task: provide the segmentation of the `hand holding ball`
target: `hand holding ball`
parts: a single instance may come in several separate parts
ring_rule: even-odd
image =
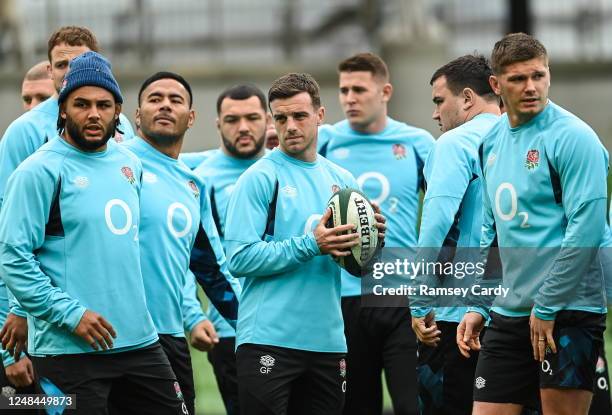
[[[369,262],[375,253],[378,245],[379,233],[374,209],[365,195],[356,189],[346,188],[333,194],[328,203],[329,214],[326,226],[336,232],[343,229],[339,232],[352,232],[347,235],[339,235],[353,237],[351,246],[347,246],[342,255],[334,255],[336,261],[352,275],[360,277],[364,266]],[[342,228],[350,225],[349,229]]]

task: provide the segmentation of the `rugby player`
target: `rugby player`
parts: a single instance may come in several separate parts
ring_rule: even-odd
[[[0,372],[0,387],[1,393],[5,396],[15,393],[24,394],[30,394],[35,393],[35,388],[33,384],[35,376],[30,359],[24,354],[16,361],[8,352],[3,350],[2,369]],[[53,82],[49,74],[48,68],[49,62],[45,61],[37,64],[28,70],[23,80],[21,94],[22,103],[24,111],[28,111],[35,106],[55,94]],[[0,289],[0,321],[5,322],[9,308],[8,300],[4,283],[2,282],[2,289]],[[36,413],[36,411],[27,411],[24,413]]]
[[[482,247],[493,247],[498,243],[503,273],[503,285],[511,289],[508,298],[497,297],[490,309],[492,299],[482,298],[480,306],[467,313],[458,327],[457,340],[460,350],[466,355],[480,348],[478,336],[486,318],[491,318],[478,359],[474,385],[474,414],[519,414],[523,407],[536,408],[539,393],[543,412],[558,414],[587,414],[593,394],[597,358],[602,346],[605,326],[605,299],[601,264],[597,252],[603,238],[606,222],[608,154],[595,133],[586,123],[548,99],[550,80],[547,50],[537,39],[521,32],[505,36],[494,45],[491,61],[493,72],[491,87],[502,99],[507,112],[484,138],[480,151],[482,155],[484,205]]]
[[[434,106],[433,118],[438,124],[442,133],[425,162],[424,173],[427,186],[422,213],[418,246],[427,257],[439,258],[441,248],[455,249],[450,260],[475,262],[480,240],[482,220],[482,198],[478,149],[483,137],[499,119],[500,112],[498,100],[489,83],[492,71],[485,57],[480,55],[466,55],[453,60],[435,71],[430,81]],[[412,326],[419,340],[417,372],[419,387],[420,414],[472,414],[472,387],[477,359],[477,353],[465,359],[456,347],[456,329],[466,310],[466,301],[450,301],[446,299],[428,299],[433,307],[419,307],[421,298],[411,297]],[[428,286],[453,286],[454,276],[442,276],[439,284],[437,276],[426,275]]]
[[[267,127],[266,130],[266,135],[265,144],[266,148],[271,150],[277,147],[278,147],[279,143],[278,137],[274,123],[270,122],[269,122]]]
[[[20,163],[46,142],[57,136],[57,127],[59,110],[57,96],[56,94],[40,105],[25,113],[10,124],[0,142],[0,207],[8,179]],[[92,32],[83,27],[67,26],[59,29],[51,35],[48,41],[48,55],[51,73],[56,93],[60,91],[70,60],[84,52],[98,50],[98,43]],[[13,362],[11,355],[19,357],[27,339],[27,327],[24,313],[14,301],[10,301],[10,313],[8,308],[4,308],[4,312],[0,314],[0,324],[2,328],[0,338],[5,349],[2,354],[5,367]],[[121,115],[119,128],[115,130],[115,141],[131,138],[133,134],[129,121]],[[6,293],[4,282],[0,278],[0,296],[6,296],[11,299],[10,293]],[[0,307],[7,305],[0,300]]]
[[[39,104],[52,96],[56,93],[53,81],[51,77],[49,69],[50,65],[49,61],[44,61],[36,64],[28,70],[23,80],[21,88],[21,98],[24,111],[28,111]]]
[[[265,151],[266,127],[268,120],[266,109],[266,98],[263,92],[254,85],[244,84],[231,87],[223,91],[217,98],[217,126],[220,136],[220,151],[206,159],[194,172],[200,178],[204,181],[210,197],[213,216],[218,232],[222,239],[225,234],[227,205],[235,185],[241,174],[263,156]],[[236,415],[240,413],[239,406],[235,350],[235,330],[219,314],[214,306],[210,306],[208,310],[209,317],[213,323],[220,340],[208,354],[208,358],[213,367],[218,386],[228,415]]]
[[[240,407],[243,414],[282,414],[287,413],[342,414],[347,368],[345,360],[346,347],[340,302],[340,269],[330,256],[348,256],[346,249],[359,244],[355,233],[341,234],[354,226],[349,224],[326,229],[331,210],[324,210],[328,200],[337,188],[357,186],[352,175],[317,154],[317,129],[323,120],[325,109],[321,106],[318,85],[311,75],[291,73],[274,80],[268,94],[268,100],[281,145],[259,160],[240,177],[229,201],[225,236],[230,270],[234,276],[245,278],[240,305],[236,339],[236,352]],[[384,224],[378,224],[384,239]],[[379,221],[385,219],[377,215]]]
[[[142,138],[137,137],[124,145],[141,159],[143,167],[143,180],[141,194],[141,220],[139,234],[142,270],[147,304],[163,348],[177,377],[189,413],[195,413],[195,392],[190,354],[184,331],[190,332],[191,343],[206,350],[213,345],[214,329],[211,322],[205,316],[197,299],[194,273],[212,300],[216,302],[231,320],[236,320],[237,297],[231,293],[233,282],[239,292],[238,282],[229,275],[222,247],[217,234],[208,198],[201,183],[191,170],[178,160],[185,133],[192,126],[195,119],[192,90],[188,82],[180,75],[169,72],[158,72],[145,80],[140,88],[136,116]],[[211,282],[216,285],[210,290]]]
[[[423,188],[422,169],[426,158],[433,145],[433,137],[426,131],[392,119],[387,114],[387,106],[393,91],[387,66],[381,58],[371,53],[359,53],[338,64],[339,78],[339,97],[346,119],[334,125],[323,126],[319,132],[322,139],[319,152],[329,159],[350,171],[357,179],[358,185],[370,199],[377,204],[388,221],[389,230],[386,239],[386,247],[415,247],[417,242],[417,216],[420,192]],[[348,368],[345,414],[381,414],[383,405],[383,396],[381,374],[383,368],[395,414],[415,414],[417,410],[416,359],[416,338],[410,327],[410,311],[408,307],[371,307],[361,306],[374,294],[362,293],[360,279],[342,270],[342,308],[348,349],[347,360]]]
[[[27,314],[30,331],[28,350],[44,391],[50,384],[64,394],[76,394],[76,413],[106,414],[109,404],[121,412],[184,414],[183,398],[175,376],[161,346],[152,320],[147,308],[141,270],[138,238],[142,165],[134,155],[120,146],[107,144],[118,124],[123,97],[106,58],[90,50],[74,59],[58,97],[59,117],[57,123],[60,136],[53,138],[19,166],[9,180],[0,216],[0,257],[3,279]]]

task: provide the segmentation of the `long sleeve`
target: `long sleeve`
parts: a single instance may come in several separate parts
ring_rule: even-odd
[[[471,163],[468,153],[460,146],[460,137],[455,137],[452,131],[440,137],[430,153],[425,164],[424,173],[427,184],[419,235],[417,260],[423,259],[427,262],[438,261],[442,247],[455,247],[457,243],[457,235],[454,236],[457,216],[464,196],[469,184],[473,177]],[[430,312],[435,298],[416,295],[410,297],[412,315],[416,317],[422,317]],[[418,285],[423,284],[430,288],[434,288],[440,285],[439,276],[420,274],[413,282]]]
[[[186,283],[183,292],[183,302],[182,304],[184,330],[189,333],[198,323],[208,319],[202,308],[201,304],[198,299],[197,294],[196,281],[195,277],[191,271],[188,271],[186,277]]]
[[[38,139],[39,133],[31,123],[23,122],[20,117],[8,127],[0,143],[0,203],[7,190],[7,185],[9,178],[19,165],[23,161],[37,150],[41,143],[36,141],[43,141]]]
[[[10,179],[0,215],[0,262],[2,266],[2,276],[8,288],[15,296],[21,305],[29,314],[70,331],[75,329],[85,311],[84,307],[60,288],[52,285],[50,279],[41,269],[34,253],[44,243],[45,227],[56,187],[53,177],[47,172],[39,174],[24,169],[16,172]]]
[[[6,321],[9,311],[8,291],[2,279],[0,279],[0,327],[3,327]],[[1,350],[1,355],[4,368],[15,363],[15,360],[13,356],[9,354],[9,352],[5,350]]]
[[[482,213],[482,231],[480,239],[480,260],[485,266],[485,273],[476,276],[475,284],[484,287],[499,285],[502,281],[501,264],[499,253],[496,227],[490,199],[487,191],[486,176],[486,168],[485,166],[487,154],[483,153],[486,143],[482,143],[479,151],[480,163],[482,167],[481,177],[482,181],[482,204],[483,208]],[[484,295],[474,296],[472,295],[469,301],[471,305],[468,310],[480,313],[485,319],[489,319],[489,310],[495,298],[495,295]]]
[[[600,245],[603,239],[606,222],[607,194],[606,184],[607,170],[607,153],[603,149],[596,135],[590,130],[569,128],[565,140],[559,140],[553,154],[548,156],[553,166],[557,169],[561,183],[563,207],[567,221],[567,225],[560,250],[535,299],[535,315],[542,319],[551,320],[555,318],[556,311],[571,299],[576,288],[596,257]]]
[[[230,274],[221,242],[211,213],[210,202],[207,192],[201,190],[201,222],[192,251],[190,263],[190,268],[196,278],[197,282],[201,285],[209,299],[224,318],[235,328],[238,310],[238,302],[241,292],[241,286],[237,279]]]
[[[239,180],[230,200],[227,213],[226,240],[230,271],[237,277],[251,278],[279,274],[292,270],[320,254],[313,232],[308,232],[300,236],[295,236],[279,241],[265,240],[270,227],[274,225],[270,220],[272,210],[276,208],[275,201],[275,195],[278,191],[278,187],[273,176],[261,171],[245,173]]]

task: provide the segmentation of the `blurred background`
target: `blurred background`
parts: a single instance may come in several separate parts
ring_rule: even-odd
[[[190,151],[216,147],[218,138],[215,127],[215,98],[225,87],[249,80],[266,91],[272,80],[289,71],[309,71],[320,81],[329,123],[342,118],[337,97],[336,62],[356,52],[368,50],[380,54],[389,64],[395,92],[389,108],[393,117],[429,130],[436,136],[440,134],[430,118],[432,110],[429,81],[434,70],[455,56],[476,51],[488,56],[495,41],[509,31],[524,31],[536,35],[547,47],[551,59],[552,79],[551,98],[586,120],[608,145],[612,140],[612,0],[433,0],[38,0],[0,0],[0,99],[3,104],[0,119],[1,131],[20,113],[19,92],[22,77],[28,67],[46,57],[48,36],[59,26],[71,24],[88,26],[95,33],[104,53],[110,58],[126,98],[124,114],[133,116],[139,84],[153,72],[164,69],[182,73],[193,84],[198,118],[195,126],[188,134],[186,149]]]
[[[536,35],[548,49],[552,74],[551,99],[575,113],[592,126],[608,148],[612,149],[612,0],[406,0],[18,0],[0,0],[0,133],[21,113],[20,90],[23,75],[31,65],[46,58],[48,36],[61,25],[86,25],[96,34],[103,53],[109,57],[126,99],[123,112],[133,119],[139,85],[149,75],[159,70],[171,70],[183,74],[193,86],[197,121],[188,133],[184,150],[195,151],[217,147],[219,138],[215,126],[217,94],[235,83],[254,82],[266,92],[271,81],[290,70],[311,72],[320,83],[328,122],[340,121],[342,114],[338,103],[336,65],[342,59],[359,51],[372,51],[381,55],[389,65],[395,92],[390,105],[390,113],[394,118],[428,130],[436,136],[440,134],[431,118],[432,107],[429,80],[434,70],[454,57],[476,51],[488,57],[495,41],[507,32],[522,31]],[[193,352],[198,390],[198,413],[214,415],[224,413],[205,354]]]

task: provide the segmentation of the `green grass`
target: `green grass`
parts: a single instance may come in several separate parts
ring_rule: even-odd
[[[195,349],[191,349],[192,366],[194,371],[194,378],[196,393],[196,414],[217,415],[225,414],[225,409],[218,390],[212,367],[207,358],[207,354],[199,351]]]
[[[224,408],[216,383],[212,368],[207,359],[207,355],[194,349],[191,350],[192,361],[196,391],[196,414],[207,415],[221,415],[225,414]],[[612,362],[612,330],[606,330],[606,354],[608,362]],[[386,409],[391,409],[390,399],[385,386],[384,401],[384,405]],[[609,328],[612,324],[612,314],[609,314],[607,324]]]

